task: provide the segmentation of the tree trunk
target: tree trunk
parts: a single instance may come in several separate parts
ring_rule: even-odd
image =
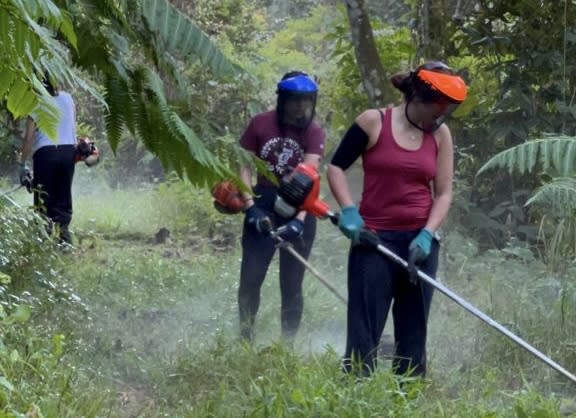
[[[445,47],[448,40],[445,31],[446,20],[448,16],[444,0],[421,0],[418,8],[419,34],[420,41],[418,47],[417,60],[443,60],[445,57]]]
[[[394,97],[391,92],[391,88],[381,63],[374,39],[371,24],[365,8],[363,0],[345,0],[351,31],[351,36],[357,62],[361,76],[364,89],[367,95],[371,106],[378,107],[382,107]]]

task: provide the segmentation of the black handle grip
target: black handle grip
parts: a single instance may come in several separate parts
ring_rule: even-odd
[[[337,213],[329,213],[328,216],[333,225],[338,226],[339,219],[340,215]]]
[[[370,230],[366,229],[362,229],[360,232],[359,238],[359,242],[363,244],[364,245],[373,247],[377,248],[380,243],[380,240],[377,234],[374,232]]]

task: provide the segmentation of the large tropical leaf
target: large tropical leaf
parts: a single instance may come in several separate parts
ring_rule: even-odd
[[[521,174],[533,171],[539,163],[544,171],[551,169],[555,171],[556,176],[568,177],[574,174],[576,167],[576,138],[565,136],[553,136],[555,137],[542,138],[526,142],[506,150],[496,155],[483,165],[478,172],[479,175],[490,169],[499,168],[506,168],[512,174],[515,170]]]

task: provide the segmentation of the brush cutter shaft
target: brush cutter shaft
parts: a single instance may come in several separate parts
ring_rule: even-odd
[[[339,299],[346,304],[348,300],[338,292],[300,253],[295,250],[291,243],[284,240],[278,235],[282,228],[274,229],[270,220],[267,222],[263,222],[263,227],[276,242],[278,247],[287,251],[293,256],[306,268],[326,287]]]
[[[5,199],[13,205],[19,209],[23,209],[22,208],[14,199],[10,197],[10,193],[11,194],[23,187],[25,186],[23,185],[17,185],[4,192],[0,193],[0,197],[4,198]]]
[[[418,270],[418,277],[451,299],[459,305],[468,311],[512,340],[548,365],[568,378],[576,384],[576,376],[568,371],[506,328],[482,312],[439,282],[434,279],[422,271]],[[380,243],[376,245],[377,250],[405,268],[407,268],[408,263],[393,252]]]
[[[307,210],[310,214],[322,218],[328,217],[334,225],[338,225],[339,215],[330,211],[328,205],[319,199],[318,189],[319,179],[314,170],[302,164],[294,171],[298,176],[289,177],[284,181],[281,195],[291,208],[303,210]],[[451,299],[466,310],[504,335],[545,363],[572,381],[576,384],[576,376],[568,371],[548,357],[482,312],[439,282],[418,269],[418,277]],[[400,257],[380,243],[377,235],[364,230],[360,235],[360,241],[367,245],[372,246],[380,252],[405,268],[408,268],[408,263]],[[327,283],[321,277],[316,276],[341,299],[345,300]],[[292,247],[286,247],[292,250],[293,255],[301,256]],[[313,271],[306,261],[302,258],[304,265]],[[312,184],[316,187],[303,187]],[[297,210],[292,210],[294,215]]]
[[[313,275],[339,299],[343,302],[347,304],[347,299],[343,296],[324,278],[322,276],[306,259],[299,254],[289,242],[283,241],[278,243],[278,247],[286,250],[292,255],[308,269]]]
[[[14,186],[8,190],[0,193],[0,196],[6,196],[13,193],[23,187],[25,186],[20,184]]]

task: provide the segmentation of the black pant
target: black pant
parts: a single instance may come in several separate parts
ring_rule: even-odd
[[[390,307],[393,301],[392,311],[396,346],[393,366],[396,373],[403,374],[409,371],[414,375],[426,375],[426,342],[428,317],[433,291],[432,286],[420,280],[415,286],[409,282],[406,270],[376,249],[362,245],[353,245],[350,251],[348,269],[348,289],[349,297],[347,313],[347,340],[344,367],[346,371],[357,371],[355,365],[362,367],[358,374],[367,375],[376,367],[378,346],[387,318]],[[408,246],[419,231],[400,232],[386,231],[378,234],[383,245],[404,259],[408,259]],[[432,277],[435,276],[438,264],[438,242],[434,239],[430,256],[421,264],[420,269]]]
[[[74,157],[75,149],[74,145],[49,145],[39,149],[33,154],[34,194],[34,206],[48,217],[50,221],[57,224],[60,230],[60,241],[71,243],[69,227],[72,217],[72,195],[71,190],[75,166]]]
[[[255,319],[260,303],[260,291],[270,264],[276,249],[274,240],[257,232],[253,226],[248,224],[245,219],[243,228],[242,245],[243,250],[238,298],[241,337],[251,341],[253,337],[253,328]],[[300,324],[303,308],[302,284],[305,271],[305,267],[292,255],[281,249],[280,255],[281,326],[283,338],[289,341],[293,340]],[[301,238],[295,240],[292,244],[296,251],[307,259],[310,254],[316,232],[316,220],[312,215],[307,215],[303,234]],[[256,193],[260,196],[256,201],[257,205],[268,213],[276,227],[286,224],[286,220],[274,214],[272,208],[275,191],[256,189]]]

